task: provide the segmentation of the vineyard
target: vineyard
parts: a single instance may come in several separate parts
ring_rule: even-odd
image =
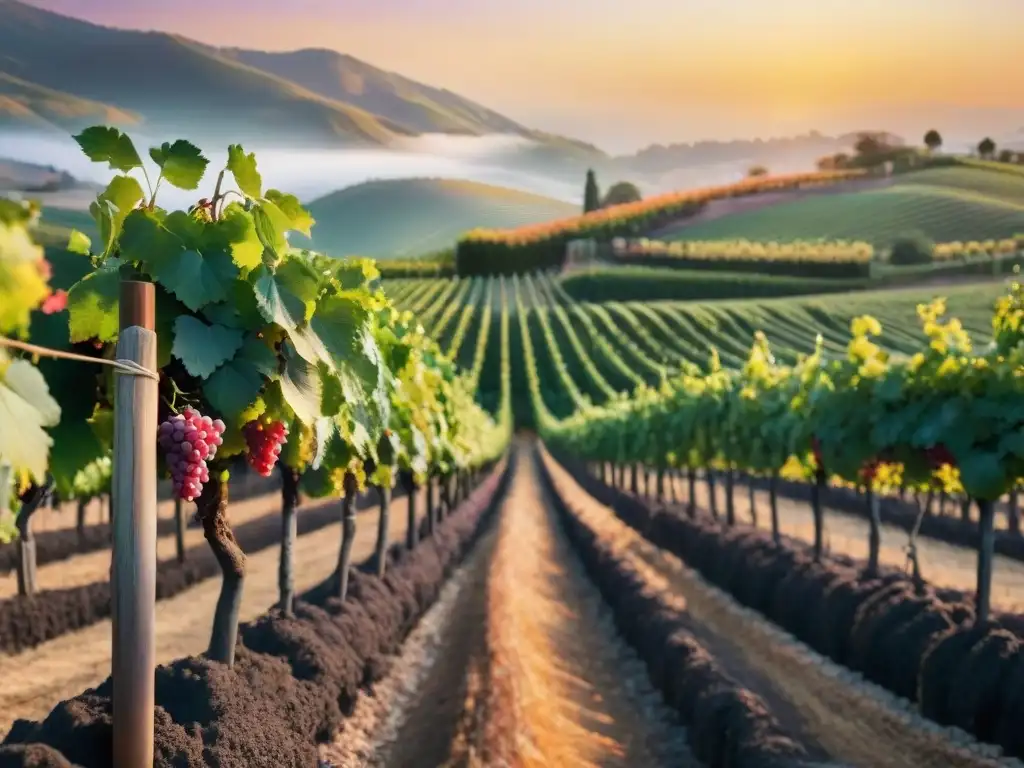
[[[316,217],[292,195],[265,187],[255,156],[232,144],[219,168],[184,140],[141,151],[119,130],[93,127],[74,137],[85,154],[114,173],[91,207],[94,238],[73,231],[63,250],[33,205],[0,200],[0,747],[0,767],[221,766],[687,766],[771,768],[1019,765],[1024,749],[1024,545],[1017,497],[1023,476],[1024,290],[1016,281],[924,288],[825,292],[859,276],[635,268],[626,291],[623,270],[555,274],[567,242],[578,236],[627,237],[718,200],[830,187],[863,173],[803,174],[672,195],[518,230],[468,232],[456,248],[457,277],[384,277],[371,259],[336,259],[295,245],[316,240]],[[862,265],[874,252],[871,242],[761,246],[732,239],[667,247],[663,257],[722,263]],[[171,212],[159,206],[161,184],[195,192],[196,205]],[[720,301],[699,300],[716,279],[732,286]],[[673,274],[682,297],[652,293]]]

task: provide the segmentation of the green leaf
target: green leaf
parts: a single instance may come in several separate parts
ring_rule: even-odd
[[[73,493],[75,479],[82,467],[104,456],[106,452],[90,424],[84,418],[69,418],[67,413],[62,413],[61,422],[49,432],[54,442],[50,454],[49,472],[54,478],[57,490],[63,495],[69,495]]]
[[[243,344],[244,336],[241,331],[218,325],[208,325],[189,315],[180,315],[174,323],[174,344],[172,348],[172,355],[180,360],[191,375],[206,379],[222,364],[233,357]]]
[[[273,323],[288,331],[294,330],[303,319],[305,311],[305,303],[280,285],[275,275],[263,265],[253,274],[256,278],[253,284],[255,298],[260,312],[264,319],[269,323]]]
[[[142,161],[130,138],[118,129],[112,127],[94,126],[84,130],[79,134],[73,137],[88,157],[95,162],[108,162],[110,168],[125,172],[142,167]]]
[[[1008,490],[1010,484],[1001,455],[987,452],[975,452],[964,458],[957,457],[960,471],[960,479],[965,491],[974,498],[995,501]]]
[[[308,237],[311,236],[311,229],[315,221],[309,213],[301,204],[296,196],[271,189],[266,192],[266,200],[273,204],[276,210],[268,212],[282,230],[293,230],[301,233]],[[276,218],[279,211],[281,218]]]
[[[109,259],[100,269],[91,273],[68,290],[67,305],[69,313],[69,327],[70,341],[74,343],[95,339],[104,342],[115,340],[119,331],[120,259]]]
[[[331,296],[320,302],[310,325],[322,341],[335,362],[340,366],[354,354],[359,337],[360,330],[366,326],[370,318],[370,312],[362,303],[353,298],[345,296]]]
[[[149,265],[150,273],[192,311],[197,311],[209,304],[223,301],[229,294],[230,281],[219,274],[213,259],[206,259],[194,250],[183,251],[175,258]]]
[[[253,206],[251,215],[258,238],[265,250],[270,252],[276,259],[281,251],[287,247],[287,241],[284,237],[283,232],[278,229],[273,218],[266,212],[271,205],[260,203]]]
[[[202,155],[199,148],[187,141],[179,139],[172,144],[165,142],[159,148],[154,147],[149,150],[150,157],[162,170],[162,175],[170,184],[184,190],[196,190],[210,161]]]
[[[40,483],[45,477],[52,440],[43,428],[55,426],[60,420],[61,411],[57,402],[51,397],[44,377],[29,361],[18,359],[12,360],[4,354],[0,354],[0,423],[7,426],[0,431],[0,463],[9,463],[17,469],[27,470]]]
[[[277,378],[279,363],[276,352],[255,332],[251,332],[246,338],[238,355],[238,359],[243,359],[252,364],[261,374],[269,379]]]
[[[218,414],[227,421],[235,423],[243,411],[252,403],[263,387],[265,380],[253,363],[237,356],[236,358],[222,365],[204,382],[203,391],[205,398]]]
[[[262,180],[257,168],[256,159],[253,153],[246,155],[241,145],[229,145],[228,150],[228,159],[227,168],[233,175],[240,191],[250,198],[259,198],[262,193]]]
[[[230,249],[234,263],[244,270],[253,270],[261,266],[264,247],[258,236],[252,216],[239,205],[233,203],[226,208],[223,214],[212,227],[214,231]]]
[[[300,357],[289,343],[285,342],[281,347],[286,363],[279,382],[283,397],[298,419],[305,424],[312,426],[321,415],[331,415],[321,413],[321,401],[322,393],[320,376],[317,368]]]
[[[91,254],[91,242],[90,238],[76,229],[72,229],[66,250],[73,253],[88,256]]]

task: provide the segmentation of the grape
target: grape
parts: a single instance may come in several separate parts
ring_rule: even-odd
[[[217,447],[223,443],[222,435],[226,427],[221,419],[213,420],[190,407],[186,407],[180,414],[173,415],[158,426],[158,443],[164,449],[167,464],[171,474],[173,490],[176,497],[191,502],[202,494],[204,484],[209,481],[209,473],[206,461],[215,457]]]
[[[247,459],[251,467],[260,475],[266,477],[270,476],[281,452],[281,446],[287,441],[288,429],[282,422],[266,420],[255,420],[248,423],[242,429],[248,448]]]

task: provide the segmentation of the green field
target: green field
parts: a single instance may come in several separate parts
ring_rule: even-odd
[[[513,189],[462,180],[432,179],[401,179],[365,182],[330,194],[314,201],[308,206],[317,223],[313,229],[312,245],[318,250],[338,256],[354,254],[384,258],[416,256],[451,247],[462,233],[476,227],[512,227],[578,214],[578,206],[558,200]],[[295,244],[303,244],[300,238],[292,238]]]
[[[879,343],[895,355],[912,354],[924,344],[915,307],[938,296],[946,297],[949,314],[960,319],[979,347],[989,341],[992,305],[1003,289],[1002,283],[860,292],[838,295],[696,302],[674,301],[576,301],[559,281],[545,274],[516,278],[413,279],[386,281],[386,288],[402,308],[413,311],[460,367],[480,378],[479,397],[488,403],[497,402],[488,385],[499,381],[499,357],[490,346],[498,342],[491,331],[499,325],[502,285],[512,314],[517,317],[517,299],[525,312],[531,350],[538,366],[545,405],[559,418],[588,402],[599,403],[642,384],[657,385],[663,375],[678,371],[686,362],[705,366],[714,347],[726,367],[742,366],[756,331],[764,331],[778,360],[793,363],[799,355],[813,352],[816,336],[822,334],[827,355],[844,356],[851,319],[866,313],[878,318],[884,328]],[[524,348],[522,333],[513,330],[513,359],[523,360]],[[514,391],[515,402],[529,402],[527,392]],[[525,379],[514,376],[513,387],[525,388]],[[517,418],[529,418],[529,414],[517,413]]]
[[[886,247],[897,237],[911,231],[920,232],[937,242],[981,240],[1007,237],[1024,232],[1024,177],[985,169],[950,167],[913,172],[897,177],[891,187],[849,193],[820,195],[725,216],[676,230],[667,240],[709,240],[738,238],[766,241],[786,241],[821,238],[869,241],[877,247]]]

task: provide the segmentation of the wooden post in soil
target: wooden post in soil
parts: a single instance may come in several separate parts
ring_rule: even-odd
[[[157,508],[157,460],[158,380],[146,376],[120,374],[116,378],[111,503],[113,550],[111,573],[112,601],[112,733],[113,764],[120,766],[152,766],[154,758],[155,636]],[[117,359],[133,361],[151,372],[157,370],[157,338],[155,328],[155,290],[152,283],[124,279],[120,286],[119,335],[116,352]]]

